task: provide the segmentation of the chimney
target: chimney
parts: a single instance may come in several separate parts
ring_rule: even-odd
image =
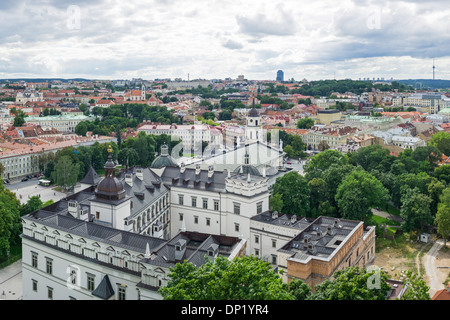
[[[200,164],[198,164],[197,163],[196,168],[195,174],[198,175],[199,175],[201,171]]]
[[[183,161],[180,165],[180,173],[184,173],[185,171],[185,164]]]
[[[125,181],[128,185],[132,187],[133,186],[132,175],[131,173],[126,173],[125,176]]]
[[[297,220],[296,215],[292,215],[291,218],[291,223],[295,223]]]
[[[143,169],[141,168],[137,168],[136,171],[136,177],[142,181],[143,181]]]
[[[262,171],[262,175],[265,179],[266,175],[266,168],[267,167],[263,166]]]
[[[211,178],[214,174],[214,166],[212,165],[211,164],[208,168],[208,178]]]
[[[275,211],[273,212],[272,213],[272,219],[274,219],[278,218],[278,213],[279,212]]]

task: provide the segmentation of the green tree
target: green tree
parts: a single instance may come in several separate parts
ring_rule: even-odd
[[[12,192],[3,186],[3,184],[0,180],[0,258],[8,257],[10,246],[14,244],[16,245],[20,243],[21,226],[20,213],[20,202]]]
[[[55,166],[55,170],[52,173],[52,180],[55,184],[60,186],[67,190],[70,187],[75,185],[78,180],[78,177],[80,169],[80,163],[74,163],[72,159],[68,156],[63,156],[59,158]]]
[[[299,121],[297,123],[297,128],[302,129],[310,129],[314,124],[314,120],[310,118],[301,118],[303,119],[299,119]]]
[[[310,191],[310,203],[311,213],[313,217],[317,217],[321,215],[321,214],[322,213],[318,212],[319,208],[323,203],[328,202],[327,184],[326,183],[323,179],[319,178],[314,178],[308,182],[308,184]]]
[[[80,124],[79,122],[75,128],[75,133],[80,136],[86,136],[86,134],[88,130],[88,126],[86,122],[85,121],[81,121]]]
[[[349,154],[349,163],[350,163],[356,166],[359,165],[364,169],[369,172],[372,170],[377,169],[381,171],[389,171],[395,159],[396,158],[390,155],[390,151],[386,148],[384,148],[380,145],[371,145],[366,147],[358,149],[356,152]]]
[[[433,175],[434,176],[438,179],[445,182],[447,184],[445,185],[450,185],[450,166],[448,163],[447,165],[443,165],[439,167],[438,167],[434,170]]]
[[[431,224],[433,220],[430,207],[432,200],[430,197],[420,192],[421,191],[417,188],[406,190],[406,192],[402,197],[402,206],[400,211],[400,215],[403,220],[402,227],[403,231],[408,232],[419,229],[422,230],[426,224]]]
[[[448,156],[450,156],[450,133],[446,132],[439,132],[431,136],[431,138],[428,143],[429,146],[433,146],[440,150],[439,151]]]
[[[437,232],[441,235],[444,240],[444,246],[446,246],[447,240],[449,238],[450,234],[450,207],[444,204],[440,203],[438,206],[438,210],[436,214],[435,223],[437,227]]]
[[[292,296],[293,296],[295,300],[306,300],[310,299],[312,295],[312,291],[310,287],[303,281],[299,279],[293,278],[286,284],[285,282],[283,285],[286,291],[290,292]]]
[[[191,263],[186,262],[181,263],[177,263],[175,267],[170,268],[169,281],[167,285],[159,290],[164,300],[294,300],[293,296],[284,286],[280,276],[273,271],[270,264],[252,256],[237,257],[230,261],[226,258],[222,256],[218,256],[213,261],[205,257],[206,263],[197,268]]]
[[[409,271],[406,273],[406,277],[404,281],[404,288],[406,285],[407,289],[401,298],[401,300],[430,300],[429,291],[429,287],[424,280],[423,277],[415,273]]]
[[[289,214],[293,214],[301,216],[307,216],[310,211],[310,203],[309,194],[310,192],[307,180],[301,175],[296,171],[292,171],[282,176],[277,178],[275,183],[273,187],[273,194],[278,193],[282,195],[283,207],[283,213]]]
[[[320,151],[324,151],[330,148],[330,147],[326,141],[324,140],[320,141],[320,142],[318,146],[318,150]]]
[[[43,203],[40,198],[41,197],[36,196],[32,196],[25,204],[21,205],[20,210],[20,215],[23,216],[42,208],[43,207]]]
[[[333,275],[333,280],[329,279],[326,280],[320,284],[315,286],[315,293],[312,298],[315,300],[385,300],[390,288],[389,284],[387,283],[388,275],[383,271],[379,271],[375,270],[369,271],[367,269],[355,267],[348,267],[337,271]]]
[[[350,174],[349,173],[339,186],[335,197],[339,210],[339,211],[343,218],[355,220],[369,221],[372,216],[371,207],[381,207],[385,205],[389,199],[389,195],[388,191],[379,180],[369,173],[361,169],[352,171]]]
[[[274,193],[269,199],[269,205],[270,209],[272,212],[276,211],[281,213],[283,209],[284,203],[283,205],[282,195],[278,193]]]
[[[310,180],[315,177],[321,177],[321,174],[333,164],[340,165],[344,165],[348,163],[348,159],[347,156],[336,150],[329,149],[315,155],[309,160],[305,166],[306,178]]]
[[[19,127],[23,126],[26,121],[25,120],[23,115],[18,115],[14,117],[14,119],[13,126],[15,127]]]

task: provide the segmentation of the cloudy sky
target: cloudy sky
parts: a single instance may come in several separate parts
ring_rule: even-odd
[[[432,78],[433,58],[436,65],[436,79],[450,79],[450,7],[447,0],[376,0],[277,1],[255,0],[84,0],[78,1],[54,0],[0,0],[0,78],[33,77],[57,77],[66,78],[81,77],[93,79],[170,78],[194,79],[199,78],[235,78],[242,73],[247,79],[274,80],[278,69],[284,70],[285,79],[307,80],[376,77],[389,79]]]

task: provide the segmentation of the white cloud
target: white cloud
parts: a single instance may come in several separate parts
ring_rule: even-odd
[[[165,77],[200,78],[226,78],[243,74],[250,79],[274,79],[277,69],[284,69],[286,77],[314,79],[337,77],[383,77],[388,78],[431,77],[431,60],[436,57],[437,76],[450,77],[444,72],[450,66],[449,49],[450,12],[444,0],[422,1],[372,1],[339,1],[339,8],[334,1],[302,1],[288,0],[281,2],[250,0],[246,1],[230,0],[226,1],[212,0],[181,1],[177,0],[77,1],[75,7],[70,7],[75,1],[38,0],[34,1],[0,1],[0,68],[2,77],[37,76],[111,78],[142,77],[150,79]]]

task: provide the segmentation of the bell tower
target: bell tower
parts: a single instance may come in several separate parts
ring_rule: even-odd
[[[259,137],[260,133],[261,123],[261,118],[258,111],[255,107],[255,101],[253,98],[253,102],[251,110],[248,113],[246,121],[246,138],[247,142],[252,142],[257,141],[262,137]]]

